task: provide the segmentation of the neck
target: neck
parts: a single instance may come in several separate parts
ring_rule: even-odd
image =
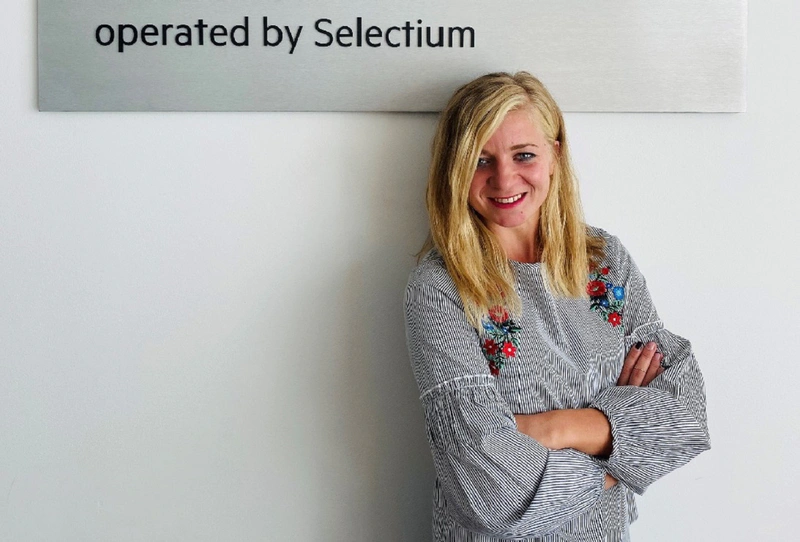
[[[524,263],[535,263],[541,261],[541,247],[537,241],[537,229],[516,230],[512,230],[505,228],[501,228],[494,232],[498,240],[505,251],[507,257],[512,260]]]
[[[506,250],[507,257],[511,260],[517,261],[523,263],[535,263],[541,261],[541,251],[538,245],[534,243],[526,247],[520,247],[516,250]]]

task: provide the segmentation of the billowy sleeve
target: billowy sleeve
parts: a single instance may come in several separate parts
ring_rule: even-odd
[[[625,352],[638,342],[655,341],[664,358],[665,371],[646,387],[628,386],[612,386],[601,391],[591,405],[604,413],[611,423],[613,450],[609,458],[599,462],[613,476],[639,494],[659,478],[683,465],[710,447],[706,416],[704,382],[689,341],[667,330],[660,319],[653,304],[644,278],[626,250],[616,238],[610,237],[607,241],[607,258],[618,266],[625,289],[625,306],[622,318],[625,335]]]
[[[407,341],[415,377],[420,390],[429,441],[438,478],[455,520],[468,529],[499,537],[535,537],[555,531],[563,524],[592,508],[598,501],[604,488],[605,471],[593,458],[574,450],[550,450],[518,431],[513,414],[496,388],[474,330],[467,322],[458,294],[444,268],[429,261],[412,273],[406,292],[405,303]]]

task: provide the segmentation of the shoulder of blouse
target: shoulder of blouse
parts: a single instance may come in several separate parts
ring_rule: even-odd
[[[587,225],[587,234],[593,237],[597,237],[602,238],[605,242],[604,254],[606,262],[619,262],[626,257],[627,252],[618,237],[599,227]]]
[[[607,243],[612,242],[617,242],[618,244],[618,239],[614,235],[610,233],[606,230],[596,226],[588,225],[586,226],[587,234],[590,236],[603,238]]]
[[[463,306],[455,284],[446,268],[444,261],[440,253],[435,249],[431,249],[419,262],[417,266],[410,272],[406,290],[408,292],[419,289],[426,289],[431,288],[438,290],[444,294],[459,306],[463,311]]]

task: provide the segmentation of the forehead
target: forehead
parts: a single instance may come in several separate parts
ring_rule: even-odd
[[[503,119],[496,129],[489,138],[483,148],[498,146],[511,146],[526,143],[530,143],[538,145],[542,145],[546,143],[546,139],[536,112],[530,108],[523,108],[510,111]]]

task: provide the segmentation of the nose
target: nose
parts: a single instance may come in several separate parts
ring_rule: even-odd
[[[504,189],[512,184],[515,176],[515,171],[513,166],[513,162],[509,162],[508,160],[496,160],[494,164],[495,165],[493,173],[489,181],[490,185],[494,188],[500,189]]]

